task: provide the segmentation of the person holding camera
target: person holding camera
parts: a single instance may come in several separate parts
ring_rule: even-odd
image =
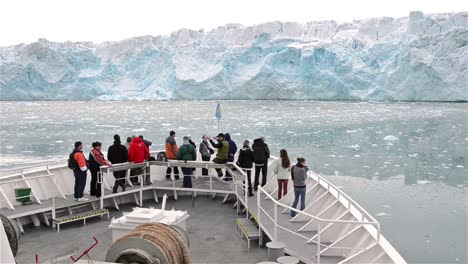
[[[200,153],[202,158],[202,161],[210,161],[211,159],[211,155],[214,154],[214,150],[211,148],[210,147],[208,142],[209,138],[205,133],[202,137],[202,142],[200,143],[199,150]],[[208,174],[208,170],[207,168],[203,168],[202,170],[202,174],[203,176],[207,176]]]
[[[210,139],[210,142],[212,146],[218,149],[218,151],[214,160],[213,158],[213,162],[219,164],[224,164],[228,162],[229,148],[229,144],[225,139],[225,137],[223,133],[219,133],[217,137],[216,138],[218,142],[219,143],[214,143],[212,139]],[[217,173],[219,178],[223,176],[222,170],[220,168],[216,168]]]
[[[294,199],[293,203],[290,207],[296,208],[300,198],[301,205],[300,206],[300,211],[304,210],[305,206],[306,184],[307,174],[309,170],[306,165],[306,161],[303,157],[299,157],[296,164],[292,166],[291,171],[291,178],[293,182],[294,186]],[[290,214],[291,218],[296,216],[296,212],[291,210]]]

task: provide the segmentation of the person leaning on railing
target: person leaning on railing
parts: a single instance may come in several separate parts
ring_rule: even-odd
[[[120,136],[116,134],[114,137],[114,141],[113,145],[109,146],[107,155],[109,161],[113,164],[123,163],[128,161],[128,151],[125,146],[121,144]],[[126,192],[125,182],[126,170],[121,170],[119,171],[114,171],[113,173],[115,181],[113,188],[113,193],[117,193],[118,187],[121,186],[122,192]]]
[[[137,136],[134,136],[134,138],[130,146],[129,151],[129,162],[138,163],[142,163],[149,159],[150,155],[148,148],[146,146],[142,140],[142,139]],[[135,168],[131,170],[131,179],[130,179],[133,183],[134,184],[138,184],[138,177],[144,173],[144,170],[141,168]]]
[[[111,166],[105,159],[103,153],[101,152],[102,144],[101,142],[97,141],[92,143],[92,148],[89,154],[89,169],[91,173],[90,190],[90,195],[93,196],[100,197],[101,195],[101,182],[100,178],[98,181],[98,173],[101,165],[102,166]]]
[[[225,140],[225,136],[223,133],[219,133],[217,137],[216,138],[218,142],[219,143],[214,143],[212,139],[210,137],[210,142],[212,146],[218,149],[215,160],[213,158],[213,162],[217,164],[224,164],[228,162],[229,148],[229,143]],[[220,168],[216,168],[217,173],[219,178],[223,176],[222,170]]]
[[[294,201],[291,207],[296,208],[300,198],[301,203],[300,210],[304,210],[305,206],[306,185],[307,173],[309,169],[306,165],[306,161],[303,157],[299,157],[296,164],[291,168],[291,177],[293,181],[294,187]],[[295,217],[296,213],[295,211],[291,210],[290,215],[291,217]]]
[[[188,161],[195,161],[197,156],[195,148],[190,144],[189,137],[184,135],[183,140],[183,145],[178,149],[177,156],[177,160]],[[188,167],[181,167],[182,171],[184,175],[183,182],[183,186],[181,187],[188,188],[192,188],[192,181],[193,169]]]
[[[214,154],[214,150],[209,147],[208,140],[209,138],[205,133],[202,137],[202,141],[200,144],[199,151],[201,155],[203,161],[210,161],[211,159],[211,155]],[[202,176],[208,176],[208,174],[209,170],[207,168],[203,168],[202,171]]]

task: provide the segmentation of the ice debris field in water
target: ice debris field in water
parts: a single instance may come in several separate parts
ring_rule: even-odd
[[[90,99],[111,100],[129,99],[144,100],[181,99],[213,99],[219,96],[225,99],[300,99],[464,101],[468,100],[467,85],[467,42],[468,36],[467,21],[468,13],[432,14],[426,15],[420,12],[411,12],[409,17],[395,18],[374,18],[340,24],[334,21],[311,22],[304,24],[289,22],[272,22],[251,26],[232,24],[221,26],[208,32],[183,29],[166,36],[142,36],[121,41],[96,44],[88,42],[74,42],[56,43],[41,39],[37,42],[0,48],[0,100],[86,100]]]
[[[467,231],[466,199],[468,128],[467,120],[468,108],[466,103],[454,103],[402,102],[397,103],[369,102],[281,101],[230,101],[222,101],[221,131],[230,133],[239,146],[243,140],[265,136],[273,155],[278,156],[280,148],[286,148],[292,160],[300,155],[305,157],[311,169],[323,175],[337,186],[342,186],[343,190],[379,220],[382,225],[384,235],[409,263],[466,263]],[[2,102],[0,141],[0,170],[47,160],[64,160],[70,152],[75,140],[84,141],[84,151],[87,156],[94,140],[102,141],[104,153],[112,143],[114,134],[119,133],[123,139],[132,134],[141,134],[153,143],[151,150],[164,149],[164,141],[170,130],[175,130],[177,143],[181,144],[182,137],[189,134],[198,145],[204,132],[212,136],[217,134],[216,120],[214,116],[216,101],[117,101],[48,102]]]

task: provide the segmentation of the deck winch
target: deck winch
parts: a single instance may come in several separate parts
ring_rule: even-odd
[[[145,264],[190,264],[189,245],[189,238],[187,232],[179,226],[171,226],[159,223],[145,223],[140,225],[129,234],[119,239],[113,243],[107,254],[106,259],[107,262]]]
[[[0,218],[3,224],[3,227],[5,231],[13,256],[16,256],[18,250],[20,237],[21,237],[21,233],[20,228],[18,224],[15,220],[12,220],[1,214],[0,213]]]

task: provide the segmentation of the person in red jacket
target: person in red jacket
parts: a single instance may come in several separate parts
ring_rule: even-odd
[[[130,162],[137,163],[142,163],[149,159],[150,155],[148,147],[146,146],[142,140],[142,139],[137,136],[135,136],[129,148],[129,157],[128,161]],[[130,181],[131,179],[132,183],[137,184],[138,182],[138,177],[132,177],[132,176],[141,175],[144,171],[140,168],[136,168],[131,171],[131,175]]]

